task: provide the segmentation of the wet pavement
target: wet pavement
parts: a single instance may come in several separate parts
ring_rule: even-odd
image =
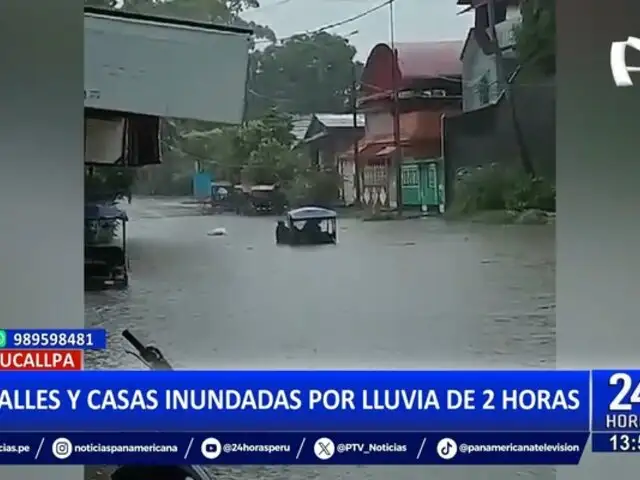
[[[132,219],[128,231],[132,281],[129,291],[86,294],[87,326],[105,328],[115,335],[126,327],[159,346],[178,368],[342,368],[535,367],[552,368],[555,361],[555,232],[553,227],[449,224],[437,218],[386,222],[363,222],[353,218],[340,220],[339,245],[301,248],[277,247],[274,241],[274,219],[201,214],[198,207],[183,205],[177,200],[136,199],[127,208]],[[214,470],[219,479],[309,480],[366,479],[503,480],[517,478],[554,479],[554,469],[540,468],[465,468],[360,467],[344,468],[245,467]],[[117,337],[106,352],[93,352],[87,360],[89,368],[140,368],[135,359],[125,355]],[[206,236],[208,231],[223,226],[229,235],[221,237]],[[100,478],[92,468],[87,478]]]

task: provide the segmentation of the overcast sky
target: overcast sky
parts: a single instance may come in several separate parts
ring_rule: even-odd
[[[381,3],[383,0],[261,0],[261,8],[248,11],[243,14],[244,19],[271,26],[279,37],[284,37],[318,28],[358,14]],[[446,40],[464,40],[473,20],[472,13],[456,15],[460,9],[456,4],[456,0],[396,0],[395,7],[396,42],[412,42]],[[389,11],[388,6],[359,20],[328,31],[345,36],[357,29],[358,33],[349,37],[350,42],[358,49],[358,58],[364,61],[372,47],[377,43],[389,41]]]

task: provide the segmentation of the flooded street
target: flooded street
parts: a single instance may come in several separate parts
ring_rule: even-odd
[[[131,219],[128,231],[132,281],[129,291],[86,294],[86,325],[106,329],[113,335],[126,328],[160,347],[175,366],[182,368],[328,368],[553,367],[555,359],[555,232],[553,227],[448,224],[436,218],[389,222],[364,222],[354,219],[339,220],[339,245],[293,249],[274,245],[274,218],[200,215],[195,207],[180,205],[179,201],[136,199],[128,209]],[[219,479],[310,480],[360,479],[393,480],[504,480],[516,478],[552,479],[554,475],[552,468],[523,469],[500,467],[466,469],[462,468],[364,467],[339,468],[248,467],[216,469]],[[135,359],[124,354],[124,345],[116,335],[107,352],[93,352],[88,359],[89,368],[140,368]],[[209,237],[207,231],[223,226],[229,234],[223,237]],[[93,468],[87,477],[99,478]]]

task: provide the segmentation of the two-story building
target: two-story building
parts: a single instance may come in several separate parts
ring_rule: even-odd
[[[474,14],[474,23],[468,34],[460,55],[462,63],[463,97],[463,111],[471,111],[496,102],[502,93],[497,69],[492,34],[490,27],[489,10],[488,0],[458,0],[457,5],[465,7],[461,13]],[[515,42],[514,29],[521,23],[521,18],[519,4],[521,0],[495,0],[495,23],[498,45],[502,52],[505,74],[507,78],[513,73],[517,66],[516,57],[514,48]]]
[[[398,43],[393,50],[388,44],[379,44],[372,49],[365,65],[361,80],[358,108],[365,115],[365,134],[355,155],[352,149],[343,156],[344,162],[353,162],[354,155],[359,167],[362,204],[373,209],[397,209],[397,160],[402,163],[401,191],[403,206],[418,208],[424,210],[440,210],[444,199],[441,139],[441,128],[442,118],[445,113],[455,113],[461,111],[461,63],[458,56],[463,42],[448,42]]]

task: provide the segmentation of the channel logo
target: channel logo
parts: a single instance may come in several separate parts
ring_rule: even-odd
[[[221,455],[222,451],[222,447],[221,443],[217,438],[209,437],[204,440],[201,445],[201,453],[206,459],[211,460],[215,460]]]
[[[640,67],[628,66],[626,58],[627,48],[628,46],[640,53],[640,38],[632,37],[631,36],[625,41],[612,42],[611,46],[610,55],[610,62],[611,70],[614,82],[617,87],[630,87],[634,85],[630,73],[636,72],[640,72]]]
[[[53,441],[52,448],[52,453],[54,457],[60,460],[64,460],[68,459],[71,455],[73,450],[73,445],[70,440],[61,437]]]

